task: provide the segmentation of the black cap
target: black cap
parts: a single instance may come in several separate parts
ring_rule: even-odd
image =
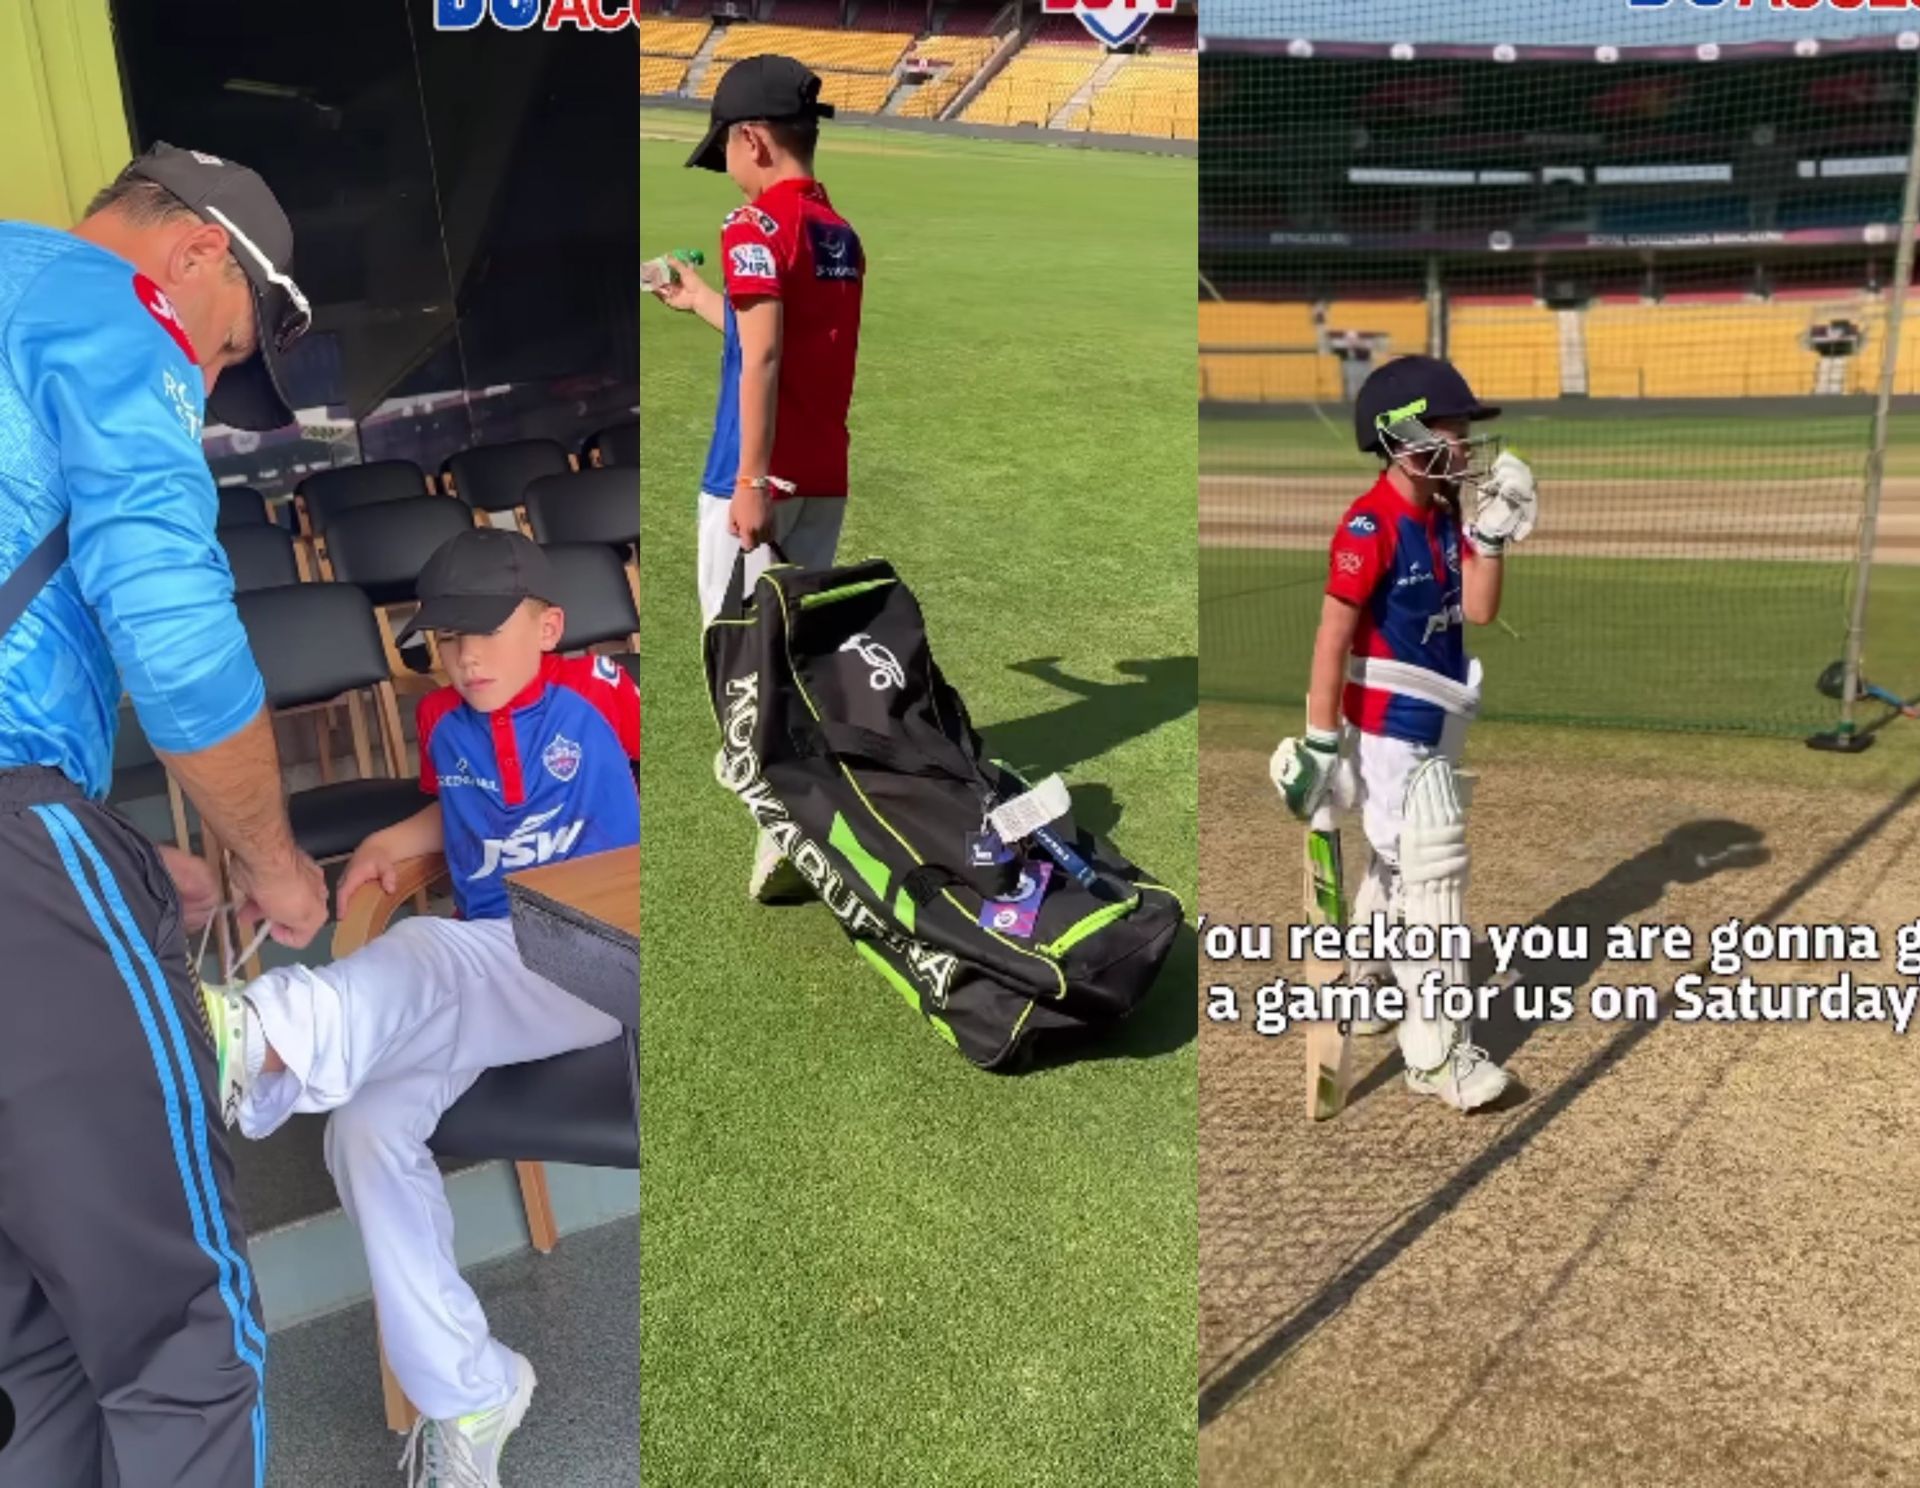
[[[1389,361],[1373,372],[1360,388],[1355,401],[1355,432],[1359,449],[1366,453],[1381,452],[1378,441],[1382,427],[1413,417],[1427,423],[1444,418],[1488,419],[1499,416],[1500,407],[1481,404],[1464,377],[1450,362],[1423,355],[1407,355]]]
[[[502,625],[524,599],[536,598],[555,603],[552,571],[544,550],[517,531],[482,526],[450,538],[431,554],[415,583],[420,606],[395,639],[401,642],[420,630],[437,630],[463,634],[486,634]]]
[[[834,116],[834,105],[820,103],[821,80],[801,62],[781,54],[762,54],[734,63],[721,77],[711,103],[709,131],[686,165],[719,172],[725,170],[726,131],[731,125],[754,120],[781,121],[828,118]]]
[[[289,220],[261,176],[246,167],[214,155],[157,142],[128,166],[132,172],[165,188],[199,216],[226,229],[232,239],[231,253],[249,279],[255,305],[258,351],[246,362],[221,372],[207,405],[213,421],[240,429],[261,431],[279,428],[295,420],[281,390],[275,361],[310,327],[310,304],[292,279],[293,233]]]

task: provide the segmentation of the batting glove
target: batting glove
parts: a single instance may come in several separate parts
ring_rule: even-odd
[[[1485,482],[1479,487],[1480,497],[1472,522],[1466,527],[1466,537],[1476,552],[1485,557],[1500,558],[1508,544],[1520,542],[1531,532],[1536,522],[1538,498],[1535,477],[1527,463],[1511,451],[1500,454]]]
[[[1302,821],[1309,820],[1328,795],[1338,761],[1340,731],[1310,728],[1304,740],[1290,737],[1282,740],[1270,760],[1270,777],[1285,800],[1291,814]]]

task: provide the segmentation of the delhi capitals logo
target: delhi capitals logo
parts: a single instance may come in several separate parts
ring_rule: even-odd
[[[542,753],[542,763],[549,774],[562,783],[570,782],[576,774],[582,759],[581,745],[557,733]]]
[[[1173,12],[1176,0],[1042,0],[1042,11],[1047,14],[1075,14],[1096,40],[1109,47],[1119,47],[1137,38],[1154,14]]]

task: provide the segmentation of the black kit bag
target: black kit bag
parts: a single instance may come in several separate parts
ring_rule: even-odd
[[[918,602],[888,562],[879,559],[827,570],[771,566],[746,593],[744,556],[704,640],[708,684],[723,743],[715,769],[839,920],[855,947],[945,1039],[977,1066],[1008,1068],[1046,1031],[1097,1029],[1127,1016],[1151,988],[1184,918],[1180,901],[1107,843],[1061,816],[1040,830],[1059,858],[1024,839],[992,863],[979,842],[988,808],[1026,794],[1029,783],[985,755],[962,702],[932,659]]]

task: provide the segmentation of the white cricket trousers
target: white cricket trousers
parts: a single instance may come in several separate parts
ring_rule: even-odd
[[[288,1068],[257,1078],[239,1112],[240,1130],[251,1139],[267,1135],[294,1113],[330,1113],[324,1153],[345,1210],[362,1235],[387,1361],[410,1399],[428,1418],[449,1419],[502,1404],[513,1394],[512,1357],[492,1338],[478,1300],[459,1272],[453,1246],[453,1220],[442,1177],[426,1145],[443,1112],[488,1068],[542,1059],[609,1041],[623,1031],[615,1019],[528,971],[520,961],[509,920],[417,917],[400,921],[364,948],[327,966],[276,968],[244,989],[267,1040]]]
[[[824,569],[833,565],[846,505],[844,498],[789,498],[774,503],[775,539],[788,561],[803,568]],[[702,493],[698,498],[698,591],[703,623],[712,621],[722,605],[741,545],[728,528],[730,500]],[[760,573],[776,561],[769,547],[763,544],[747,555],[746,580],[749,594]]]

